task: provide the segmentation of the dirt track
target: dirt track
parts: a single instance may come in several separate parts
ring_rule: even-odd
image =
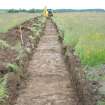
[[[78,105],[78,99],[76,96],[76,94],[71,84],[69,71],[67,70],[66,65],[64,61],[64,59],[61,53],[62,51],[61,46],[58,40],[57,31],[54,25],[51,21],[52,20],[48,20],[46,26],[45,30],[44,35],[41,39],[37,48],[29,65],[28,70],[30,76],[28,81],[27,83],[27,87],[23,90],[19,96],[15,105]]]

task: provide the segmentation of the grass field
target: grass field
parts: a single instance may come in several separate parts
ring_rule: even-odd
[[[1,13],[0,16],[0,32],[2,32],[3,33],[8,31],[8,29],[10,29],[15,26],[18,25],[23,22],[33,17],[35,17],[35,14],[21,13],[16,13],[18,14],[14,13],[15,14],[11,13],[12,14],[8,13]]]
[[[68,46],[73,46],[71,47],[75,49],[75,54],[79,56],[82,64],[85,69],[86,79],[90,81],[97,81],[100,85],[101,87],[96,86],[98,89],[98,94],[104,96],[105,96],[105,82],[102,81],[105,81],[105,13],[90,13],[84,12],[82,13],[62,13],[56,14],[55,13],[54,20],[57,24],[60,31],[61,32],[64,34],[64,44]],[[97,105],[105,105],[105,100],[104,100],[101,99],[97,101]]]
[[[75,53],[80,57],[82,64],[89,65],[91,66],[105,63],[105,13],[63,13],[59,14],[55,14],[54,19],[58,26],[60,30],[62,30],[64,33],[64,43],[73,47],[74,49],[75,47]]]

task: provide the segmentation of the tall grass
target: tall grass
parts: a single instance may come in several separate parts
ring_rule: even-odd
[[[0,32],[4,32],[3,33],[8,31],[8,29],[10,29],[15,26],[18,25],[23,22],[33,17],[35,17],[35,14],[25,13],[1,13],[0,16]]]
[[[90,66],[94,65],[101,64],[105,63],[105,35],[103,34],[90,34],[86,36],[84,36],[79,38],[79,41],[75,48],[77,56],[78,54],[80,58],[82,63],[85,64],[92,65]]]
[[[60,14],[55,14],[54,19],[57,24],[59,28],[59,29],[64,31],[64,43],[71,46],[76,49],[76,53],[80,58],[82,63],[88,65],[94,65],[102,63],[105,63],[105,14],[103,13],[60,13],[62,14],[58,13]]]

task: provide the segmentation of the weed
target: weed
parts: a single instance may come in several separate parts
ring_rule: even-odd
[[[7,69],[8,68],[10,72],[17,72],[18,69],[19,71],[19,66],[18,68],[17,64],[8,63],[7,65]]]
[[[0,103],[1,103],[5,102],[5,98],[8,97],[7,92],[6,85],[6,81],[2,78],[0,78]]]
[[[8,47],[10,47],[8,43],[6,41],[2,40],[0,40],[0,49],[10,48]]]

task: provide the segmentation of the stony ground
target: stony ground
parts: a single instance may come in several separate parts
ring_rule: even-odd
[[[46,26],[43,37],[42,37],[36,50],[30,63],[28,68],[29,76],[30,74],[29,79],[27,82],[27,87],[23,90],[19,96],[15,105],[78,105],[78,99],[76,96],[76,94],[72,87],[70,79],[70,75],[68,71],[63,57],[61,53],[62,51],[61,46],[58,40],[57,31],[54,25],[51,21],[52,20],[48,20]]]

